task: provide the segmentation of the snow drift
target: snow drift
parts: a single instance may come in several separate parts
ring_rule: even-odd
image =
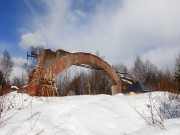
[[[78,96],[56,97],[30,97],[29,95],[15,92],[13,92],[3,97],[4,105],[4,110],[2,114],[1,122],[0,133],[2,135],[20,135],[24,134],[33,135],[37,134],[48,135],[53,135],[57,134],[64,135],[128,135],[150,135],[154,134],[161,135],[180,135],[180,119],[178,118],[166,120],[164,122],[165,130],[156,125],[148,125],[146,122],[137,112],[139,110],[141,114],[149,114],[147,107],[148,101],[148,94],[143,94],[132,96],[124,96],[123,94],[119,94],[114,96],[106,95],[84,95]],[[157,93],[152,93],[155,95],[161,96],[161,93],[155,92]]]

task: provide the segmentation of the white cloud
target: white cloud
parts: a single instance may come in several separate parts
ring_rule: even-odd
[[[175,59],[178,55],[178,54],[180,51],[180,50],[178,50],[176,46],[162,47],[161,46],[159,47],[154,50],[149,51],[143,55],[144,60],[147,59],[151,59],[151,61],[155,62],[153,63],[159,67],[157,68],[160,68],[164,70],[168,69],[166,68],[168,67],[172,69],[174,68]]]
[[[114,1],[96,3],[95,7],[93,12],[86,12],[81,9],[72,10],[70,1],[63,0],[63,1],[56,0],[52,1],[46,0],[41,2],[46,5],[47,9],[46,15],[39,16],[31,6],[31,10],[35,16],[28,21],[32,20],[32,28],[30,33],[24,33],[21,37],[20,46],[24,48],[32,45],[45,44],[45,47],[55,49],[59,49],[61,48],[71,52],[77,50],[94,53],[99,50],[101,54],[105,56],[105,60],[111,64],[114,63],[123,63],[129,65],[131,65],[134,58],[137,54],[145,58],[149,59],[160,67],[169,66],[167,67],[172,67],[172,60],[175,59],[174,55],[174,51],[178,52],[180,49],[179,45],[180,43],[180,26],[179,28],[180,20],[180,7],[179,9],[180,1],[178,0],[122,0],[122,2],[107,5],[109,3],[113,3]],[[168,59],[163,56],[164,50],[168,55]]]
[[[27,34],[23,34],[21,37],[21,40],[19,44],[23,49],[26,49],[32,46],[44,46],[45,44],[45,43],[42,36],[40,34],[36,33],[25,33]]]

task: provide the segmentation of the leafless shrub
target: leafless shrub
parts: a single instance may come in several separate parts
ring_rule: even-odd
[[[6,112],[4,112],[4,106],[5,96],[0,96],[0,129],[4,127],[8,119],[5,118],[6,114]]]
[[[136,111],[147,124],[152,125],[156,125],[163,129],[165,129],[164,125],[164,121],[165,119],[176,118],[180,117],[180,96],[178,95],[172,95],[172,93],[163,92],[165,93],[158,95],[155,93],[149,93],[147,94],[148,98],[148,100],[144,101],[146,106],[145,110],[140,110],[134,107],[134,108]]]
[[[153,93],[147,93],[146,95],[148,99],[142,100],[144,104],[143,107],[143,108],[132,107],[134,108],[134,109],[145,122],[149,125],[156,125],[163,129],[165,129],[164,124],[163,125],[164,120],[161,114],[158,109],[159,104],[158,103],[158,97],[153,95],[151,94]],[[144,107],[145,104],[145,109]]]
[[[159,108],[159,110],[162,115],[164,119],[179,118],[180,116],[180,95],[172,93],[164,93],[163,99],[161,99],[161,104]]]
[[[28,104],[24,102],[28,100],[27,99],[23,97],[23,94],[19,94],[15,95],[12,94],[11,96],[8,95],[0,96],[0,130],[6,127],[10,119],[11,119],[15,116],[18,111],[17,110],[14,114],[14,111],[10,111],[11,109],[15,109],[20,110],[27,107],[31,107],[31,109],[30,116],[23,121],[19,123],[19,125],[14,128],[13,128],[6,134],[10,135],[14,134],[16,131],[20,129],[25,122],[29,122],[30,124],[30,129],[27,131],[26,131],[25,135],[28,134],[30,134],[33,130],[34,129],[41,114],[42,110],[38,112],[33,113],[32,108],[32,103],[34,98],[29,99],[31,100]],[[37,132],[37,134],[42,134],[43,132],[43,128],[42,130]]]

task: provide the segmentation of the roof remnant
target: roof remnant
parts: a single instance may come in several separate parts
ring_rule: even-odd
[[[136,82],[128,87],[128,88],[123,91],[123,93],[127,93],[131,92],[142,93],[151,92],[151,90],[147,87],[141,83],[137,81],[138,82]]]

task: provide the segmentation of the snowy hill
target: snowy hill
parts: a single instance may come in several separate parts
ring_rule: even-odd
[[[140,112],[144,117],[148,117],[149,113],[148,108],[149,103],[148,94],[143,94],[132,96],[124,96],[123,94],[119,94],[114,96],[106,95],[84,95],[78,96],[56,97],[31,97],[26,94],[16,93],[18,92],[13,92],[3,97],[2,96],[4,102],[3,104],[5,109],[2,115],[0,127],[0,135],[36,135],[34,134],[43,135],[162,135],[180,135],[180,118],[169,119],[164,121],[164,125],[165,129],[160,128],[157,124],[153,125],[148,125],[146,121],[139,114]],[[162,97],[162,93],[157,92],[152,94],[157,96]]]

